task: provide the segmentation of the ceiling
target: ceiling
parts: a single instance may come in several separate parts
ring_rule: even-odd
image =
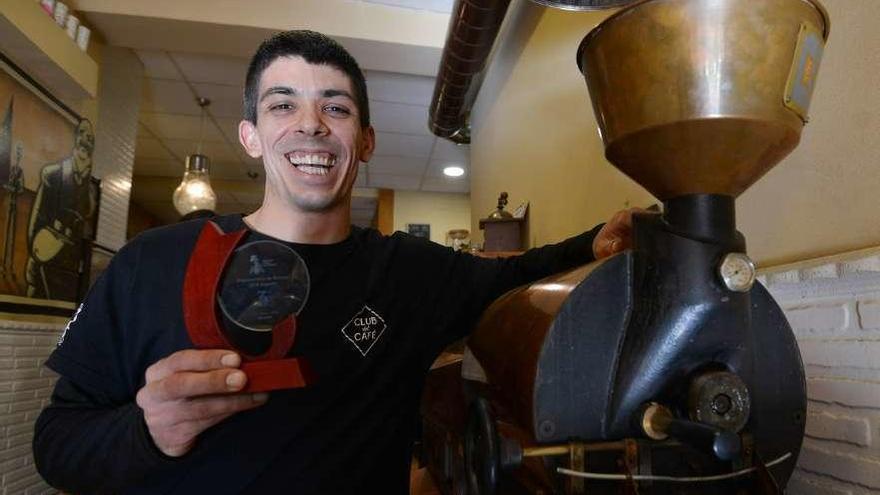
[[[361,0],[366,3],[381,4],[420,10],[439,12],[449,14],[451,11],[455,0]]]
[[[249,55],[260,41],[278,30],[271,27],[223,25],[216,22],[234,22],[236,13],[215,11],[236,2],[214,2],[215,23],[196,23],[182,14],[177,18],[160,17],[160,12],[143,11],[145,2],[131,3],[138,16],[119,13],[119,1],[85,0],[78,7],[108,44],[132,48],[144,65],[144,82],[135,159],[132,201],[168,223],[178,218],[170,202],[171,194],[181,177],[186,155],[197,151],[202,133],[201,151],[210,158],[212,183],[218,196],[218,213],[253,211],[262,199],[262,164],[244,154],[237,138],[243,83]],[[298,18],[300,24],[320,26],[339,16],[342,7],[359,6],[350,31],[330,33],[349,49],[365,69],[372,121],[378,139],[374,158],[359,172],[353,202],[353,222],[363,226],[374,222],[377,188],[414,191],[468,193],[470,174],[454,179],[443,176],[442,167],[453,164],[468,168],[468,149],[432,135],[427,127],[428,113],[445,32],[438,24],[447,24],[453,0],[323,0],[325,8],[312,11],[313,23]],[[356,18],[377,15],[393,24],[425,22],[424,30],[415,26],[408,39],[390,40],[384,30],[364,34]],[[203,129],[196,97],[210,98]],[[219,43],[188,42],[193,35],[199,39],[225,39],[229,49],[218,49]],[[418,39],[419,31],[434,32],[430,38]],[[246,4],[271,6],[272,1]],[[333,26],[344,28],[345,22],[332,22]],[[312,0],[300,0],[296,3],[305,6]],[[187,6],[203,0],[186,0]],[[348,37],[348,32],[364,38]]]

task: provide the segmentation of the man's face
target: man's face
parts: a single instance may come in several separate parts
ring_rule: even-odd
[[[272,62],[261,75],[257,98],[257,125],[243,120],[239,126],[239,137],[248,154],[255,158],[262,157],[266,173],[267,200],[281,200],[296,210],[303,212],[321,212],[339,208],[349,208],[350,195],[360,161],[368,161],[374,148],[374,133],[372,128],[361,129],[351,81],[342,71],[327,65],[313,65],[298,57],[281,57]]]
[[[94,147],[95,140],[91,125],[87,121],[83,121],[78,126],[76,130],[74,150],[74,161],[80,174],[88,174],[91,170],[92,155]]]

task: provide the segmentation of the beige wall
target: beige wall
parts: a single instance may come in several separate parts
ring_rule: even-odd
[[[446,232],[452,229],[468,229],[471,215],[470,198],[465,194],[413,192],[407,191],[396,191],[394,198],[394,230],[406,232],[408,223],[430,224],[431,230],[431,241],[446,245]]]
[[[839,253],[880,244],[880,109],[880,31],[876,28],[880,19],[880,2],[873,0],[822,0],[831,18],[831,35],[823,60],[811,110],[812,120],[805,128],[799,148],[738,200],[741,227],[757,257],[775,264]]]
[[[530,201],[529,240],[533,246],[554,242],[587,229],[604,220],[617,210],[630,205],[651,205],[653,197],[605,162],[585,84],[575,64],[575,52],[584,34],[608,14],[584,13],[577,14],[543,9],[525,1],[511,6],[509,31],[496,55],[482,88],[472,115],[471,174],[472,225],[495,207],[499,191],[509,192],[509,206],[514,208],[522,202]]]
[[[649,205],[655,199],[605,161],[585,84],[575,64],[575,52],[582,37],[608,13],[572,13],[531,6],[530,2],[514,2],[510,10],[515,17],[491,66],[473,112],[471,195],[474,207],[473,226],[483,210],[493,206],[499,190],[509,191],[512,205],[528,199],[531,203],[531,239],[534,245],[555,241],[587,228],[609,217],[615,210],[630,205]],[[812,121],[805,130],[800,147],[738,200],[738,225],[748,240],[750,254],[765,266],[880,244],[880,88],[880,32],[874,28],[880,19],[880,3],[876,0],[823,0],[831,16],[831,39],[827,48],[811,110]]]

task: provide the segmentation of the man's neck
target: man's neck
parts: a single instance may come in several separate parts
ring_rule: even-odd
[[[304,212],[291,210],[290,207],[277,208],[265,203],[260,208],[243,219],[250,228],[263,234],[286,241],[304,244],[331,244],[340,242],[347,238],[350,232],[350,208],[335,208],[328,211],[318,212]]]
[[[74,156],[73,170],[74,174],[74,178],[77,183],[81,183],[86,175],[84,170],[88,170],[90,164],[81,162]]]

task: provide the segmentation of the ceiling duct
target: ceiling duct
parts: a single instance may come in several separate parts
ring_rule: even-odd
[[[620,7],[635,1],[636,0],[530,0],[535,3],[554,8],[565,10],[578,11],[595,10]]]
[[[474,85],[476,77],[483,69],[509,5],[510,0],[457,0],[450,18],[450,22],[430,109],[429,127],[435,135],[449,139],[458,144],[470,143],[470,136],[467,124],[468,116],[476,91],[471,89],[478,87]]]
[[[453,8],[430,110],[429,128],[436,135],[450,140],[458,144],[470,143],[469,115],[482,80],[481,76],[511,0],[457,0]],[[541,5],[568,10],[589,10],[618,7],[635,0],[531,0]]]

